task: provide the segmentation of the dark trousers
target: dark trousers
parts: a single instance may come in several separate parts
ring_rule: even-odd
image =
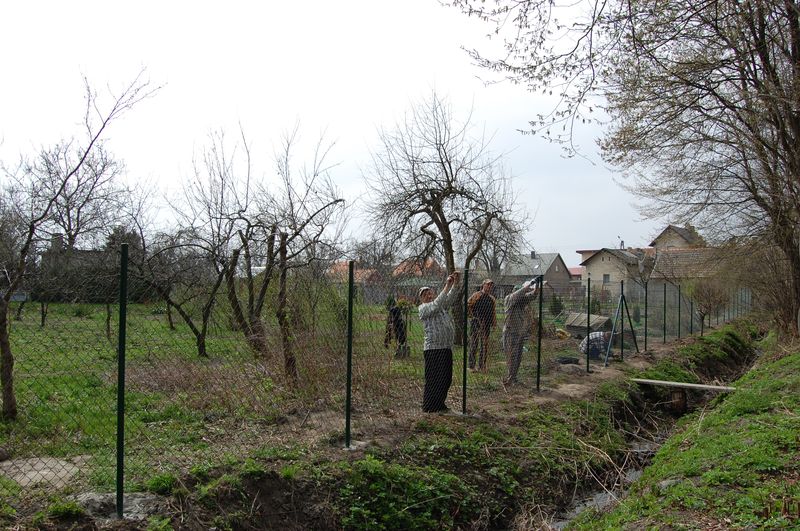
[[[453,355],[451,349],[433,349],[424,351],[424,370],[425,380],[422,409],[425,412],[436,412],[446,409],[445,402],[452,380]]]

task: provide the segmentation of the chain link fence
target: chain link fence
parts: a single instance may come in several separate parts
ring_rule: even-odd
[[[453,279],[441,270],[403,272],[389,266],[365,270],[343,262],[327,268],[297,267],[275,274],[283,279],[261,279],[261,284],[199,267],[186,271],[167,287],[149,281],[143,271],[132,268],[128,276],[126,305],[119,305],[118,254],[109,252],[103,260],[87,258],[86,268],[50,261],[35,283],[29,282],[10,307],[10,342],[15,358],[14,385],[19,411],[17,420],[0,423],[0,497],[11,499],[68,488],[73,492],[145,489],[157,476],[182,474],[246,456],[303,449],[323,439],[340,448],[356,441],[400,434],[426,415],[497,412],[505,401],[567,383],[575,371],[594,370],[614,359],[719,325],[749,311],[753,301],[747,289],[731,289],[712,306],[678,284],[651,279],[647,285],[549,282],[540,277],[512,279],[467,271]],[[124,382],[124,440],[119,440],[118,410],[119,382]],[[120,484],[117,446],[124,442],[124,484]],[[587,333],[600,333],[597,340],[585,340]]]

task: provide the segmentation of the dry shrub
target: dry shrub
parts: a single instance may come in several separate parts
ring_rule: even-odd
[[[521,508],[510,523],[509,528],[514,531],[543,530],[555,529],[552,526],[553,521],[552,516],[545,512],[541,506],[535,503],[530,503]]]
[[[241,412],[245,411],[257,414],[271,414],[276,408],[276,397],[281,389],[276,385],[270,367],[258,360],[246,362],[229,362],[224,360],[207,363],[194,363],[183,360],[169,360],[151,364],[131,364],[126,371],[126,385],[130,391],[155,392],[160,393],[173,400],[182,397],[188,408],[205,411],[221,409],[228,412]]]

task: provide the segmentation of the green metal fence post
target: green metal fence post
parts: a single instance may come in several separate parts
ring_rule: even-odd
[[[663,288],[663,343],[666,344],[666,332],[667,324],[666,326],[667,316],[667,285],[665,280]]]
[[[125,408],[125,357],[126,335],[128,272],[128,244],[124,242],[121,246],[121,254],[119,284],[119,319],[118,342],[118,371],[117,394],[117,423],[116,446],[116,508],[117,518],[123,518],[124,499],[124,430]]]
[[[591,331],[590,325],[591,305],[591,278],[587,277],[587,327],[586,336],[587,340],[586,357],[586,369],[588,374],[590,372],[589,343],[588,337]]]
[[[538,281],[539,285],[538,317],[537,347],[537,366],[536,389],[538,393],[540,390],[541,359],[541,354],[542,332],[543,328],[542,324],[543,314],[543,276],[540,276]]]
[[[693,300],[690,300],[690,319],[689,334],[692,335],[693,333],[693,325],[694,305]]]
[[[620,344],[620,359],[624,361],[624,316],[623,311],[625,302],[624,291],[624,280],[620,280],[620,295],[619,302],[620,306],[619,310],[620,318],[620,335],[621,339]]]
[[[645,290],[644,309],[644,350],[647,351],[648,331],[648,282],[645,282],[644,286]]]
[[[468,333],[468,308],[467,304],[469,296],[468,282],[469,274],[469,269],[465,266],[464,270],[463,295],[463,327],[462,332],[463,342],[462,388],[462,414],[466,415],[467,389],[468,338],[467,331]],[[485,344],[483,348],[487,348]]]
[[[680,283],[677,287],[678,291],[677,292],[677,338],[680,339],[681,337],[681,288]]]
[[[354,261],[350,260],[348,263],[348,302],[347,325],[347,358],[346,367],[346,402],[345,447],[350,449],[351,441],[351,411],[352,389],[352,355],[353,333],[353,310],[354,288]]]

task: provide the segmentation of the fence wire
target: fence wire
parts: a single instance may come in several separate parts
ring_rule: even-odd
[[[425,415],[501,413],[504,403],[537,390],[553,389],[580,374],[631,353],[716,327],[749,311],[752,301],[747,289],[731,289],[721,305],[700,308],[689,290],[674,283],[651,280],[647,285],[554,281],[532,276],[514,278],[466,271],[450,281],[444,272],[396,274],[392,267],[355,269],[351,288],[346,266],[294,267],[275,277],[257,279],[218,275],[209,268],[160,286],[135,267],[129,275],[125,372],[125,491],[143,490],[159,474],[177,475],[261,452],[299,451],[323,439],[338,447],[353,439],[381,438]],[[0,495],[8,499],[45,491],[113,491],[115,480],[119,305],[118,264],[107,260],[87,271],[56,264],[26,285],[9,308],[18,420],[0,422]],[[352,353],[351,397],[347,398],[347,351]],[[348,334],[348,307],[352,307],[352,334]]]

